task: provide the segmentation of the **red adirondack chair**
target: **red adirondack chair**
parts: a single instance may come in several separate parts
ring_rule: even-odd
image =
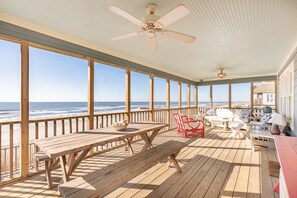
[[[181,121],[180,114],[178,113],[173,113],[173,116],[176,122],[177,128],[177,134],[180,134],[182,131],[181,125],[182,119]]]
[[[177,133],[183,135],[183,137],[196,136],[200,135],[200,136],[204,137],[205,128],[204,123],[202,120],[195,120],[184,115],[178,113],[174,113],[173,115],[177,124]]]

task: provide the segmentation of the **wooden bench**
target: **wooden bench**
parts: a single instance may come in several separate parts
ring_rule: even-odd
[[[40,151],[35,153],[34,152],[34,156],[37,162],[43,162],[44,160],[45,166],[45,175],[47,183],[47,185],[48,189],[52,188],[52,181],[51,174],[51,170],[57,167],[59,162],[59,158],[55,159],[56,160],[51,160],[47,154],[43,152]]]
[[[181,170],[175,158],[180,151],[185,145],[185,143],[178,142],[173,140],[157,146],[146,151],[136,154],[121,161],[101,169],[82,177],[79,177],[73,180],[66,183],[60,185],[58,189],[62,197],[80,198],[83,197],[102,197],[124,184],[133,178],[147,170],[155,165],[161,161],[168,158],[169,162],[172,162],[177,170],[177,171],[181,173]]]

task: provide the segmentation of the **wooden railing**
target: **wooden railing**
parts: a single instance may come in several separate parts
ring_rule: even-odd
[[[263,108],[259,107],[254,107],[252,111],[250,116],[252,117],[255,116],[253,117],[258,117],[264,115]],[[198,110],[197,110],[201,115],[205,115],[207,114],[207,110],[211,109],[209,108],[211,107],[198,107]],[[233,108],[223,107],[215,107],[212,109],[223,109],[221,108],[234,110],[239,109],[252,109],[248,107],[247,108],[231,107]],[[274,109],[273,110],[274,112]]]

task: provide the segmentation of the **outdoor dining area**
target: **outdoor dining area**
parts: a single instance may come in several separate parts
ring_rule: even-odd
[[[297,79],[296,75],[297,61],[297,0],[271,1],[222,1],[218,0],[204,1],[196,0],[150,1],[140,0],[118,1],[114,0],[100,1],[0,0],[0,197],[57,197],[74,198],[97,197],[118,198],[137,197],[165,198],[234,197],[297,198],[297,146],[296,117]]]
[[[245,139],[229,138],[230,131],[226,131],[219,127],[212,130],[207,126],[204,139],[200,135],[185,138],[175,130],[159,134],[151,142],[155,148],[146,150],[151,145],[142,140],[134,142],[130,145],[135,155],[131,154],[131,150],[122,146],[116,149],[86,158],[80,162],[78,161],[85,152],[81,153],[75,160],[69,156],[64,163],[65,167],[54,169],[47,173],[31,177],[25,180],[1,188],[1,196],[6,197],[28,196],[33,197],[47,196],[52,197],[60,196],[67,197],[93,197],[106,195],[106,197],[170,197],[174,196],[181,197],[204,197],[255,196],[278,197],[278,193],[273,193],[273,188],[278,182],[277,178],[269,176],[268,169],[268,160],[278,160],[275,150],[259,147],[257,152],[253,152]],[[66,147],[73,156],[78,143],[81,149],[89,150],[83,145],[88,134],[81,133],[83,137],[77,144],[75,138],[68,140],[75,143],[68,147],[66,141],[63,145],[57,140],[63,138],[58,136],[56,141],[51,141],[49,137],[46,145],[45,140],[40,139],[40,145],[43,141],[43,148],[46,153],[52,153],[53,157],[66,154]],[[132,137],[136,134],[146,134],[144,130],[129,130],[125,132],[118,132],[110,137],[102,137],[102,142],[112,138],[126,139],[128,137]],[[165,125],[145,124],[150,126],[145,130],[152,130],[156,133]],[[97,131],[102,133],[115,132],[111,129]],[[179,165],[166,161],[169,156]],[[131,129],[137,129],[137,125],[131,124]],[[93,139],[96,145],[101,144]],[[52,184],[49,189],[49,180]],[[50,146],[54,144],[58,147]]]

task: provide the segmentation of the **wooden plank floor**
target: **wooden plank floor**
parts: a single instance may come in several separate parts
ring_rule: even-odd
[[[263,148],[259,148],[253,153],[248,142],[245,140],[229,139],[230,132],[225,132],[219,129],[216,129],[208,132],[205,138],[182,138],[177,135],[175,131],[172,131],[159,135],[153,143],[160,144],[169,140],[175,140],[187,142],[187,146],[180,153],[177,158],[183,172],[182,174],[176,173],[175,167],[170,167],[165,163],[160,163],[138,176],[134,178],[105,197],[193,197],[265,197],[269,198],[274,197],[278,197],[278,194],[272,192],[273,187],[279,179],[268,176],[268,160],[277,160],[276,151],[272,149]],[[61,179],[60,170],[53,171],[54,188],[50,190],[46,190],[46,183],[43,175],[34,176],[24,181],[8,185],[0,188],[0,197],[60,197],[56,187]],[[85,175],[103,167],[123,159],[131,154],[122,148],[121,148],[84,160],[75,172],[72,178]],[[143,144],[142,142],[137,142],[133,144],[134,152],[139,152]]]

